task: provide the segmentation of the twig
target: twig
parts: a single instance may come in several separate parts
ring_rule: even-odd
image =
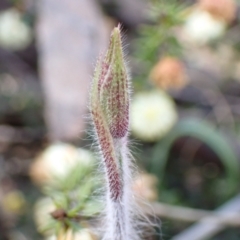
[[[199,221],[203,219],[207,219],[209,223],[215,223],[222,224],[227,226],[231,226],[235,227],[240,226],[240,218],[239,213],[233,212],[215,212],[206,210],[202,210],[185,207],[173,206],[168,204],[160,203],[153,203],[147,207],[144,207],[145,212],[149,215],[153,215],[154,214],[158,216],[163,217],[169,218],[181,221],[190,222],[194,222]]]
[[[205,240],[213,236],[222,230],[227,226],[225,225],[232,226],[240,226],[240,221],[239,217],[240,209],[240,194],[235,197],[216,210],[213,215],[210,215],[202,219],[197,223],[192,226],[179,234],[173,237],[172,240],[184,240],[188,239],[195,240]],[[186,212],[183,214],[186,215]],[[235,220],[235,224],[233,224],[234,222]]]

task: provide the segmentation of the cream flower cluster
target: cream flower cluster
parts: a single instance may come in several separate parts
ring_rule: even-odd
[[[46,198],[41,198],[36,204],[34,210],[34,219],[37,225],[38,231],[42,233],[46,238],[44,239],[49,240],[57,240],[57,238],[54,234],[54,233],[53,229],[47,227],[50,225],[50,227],[52,222],[53,224],[55,220],[51,217],[50,213],[57,209],[56,208],[51,198],[45,197]],[[90,231],[90,230],[85,228],[73,233],[70,231],[63,235],[61,239],[72,240],[94,240],[96,239]]]
[[[61,143],[57,143],[50,146],[41,154],[37,158],[31,167],[30,174],[33,180],[39,185],[51,184],[55,178],[63,178],[67,176],[76,166],[81,165],[86,165],[84,166],[92,165],[94,161],[94,157],[91,152],[82,148],[77,148],[69,144]]]
[[[7,9],[9,10],[2,11],[0,14],[0,46],[7,49],[14,50],[20,50],[26,48],[30,43],[32,39],[32,32],[29,26],[22,21],[22,16],[20,12],[15,9]]]
[[[63,238],[65,240],[94,240],[97,238],[94,238],[90,232],[88,230],[84,229],[82,230],[81,230],[75,233],[70,233],[65,236],[67,237],[63,236]],[[53,236],[46,239],[47,240],[57,240],[57,237],[55,236]]]
[[[131,108],[131,127],[133,135],[144,141],[156,141],[162,137],[173,127],[177,120],[177,113],[174,102],[172,100],[165,92],[159,90],[150,92],[136,94],[133,100]]]
[[[184,34],[186,34],[185,38],[190,42],[196,43],[202,45],[214,39],[221,37],[224,33],[227,25],[226,24],[223,20],[215,18],[215,17],[208,12],[203,10],[198,9],[194,9],[189,15],[186,20],[184,26]]]

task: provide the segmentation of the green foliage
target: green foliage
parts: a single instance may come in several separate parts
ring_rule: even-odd
[[[228,197],[234,193],[235,193],[239,184],[239,179],[240,175],[239,170],[239,164],[238,160],[234,151],[221,132],[215,129],[208,123],[203,121],[191,119],[185,119],[187,120],[180,121],[170,133],[156,145],[153,153],[152,164],[152,172],[156,174],[159,178],[161,184],[165,174],[168,157],[171,148],[176,141],[182,137],[191,137],[200,140],[202,143],[207,145],[217,156],[221,162],[224,167],[225,171],[225,183],[223,187],[224,198]],[[215,188],[220,188],[221,181],[219,181]],[[215,189],[216,191],[221,189]]]
[[[74,168],[69,173],[66,177],[62,178],[56,178],[55,184],[50,187],[49,186],[45,188],[45,194],[52,199],[55,209],[53,212],[49,213],[52,217],[40,230],[43,233],[49,230],[57,235],[64,229],[72,229],[73,231],[77,231],[87,226],[87,221],[91,218],[98,214],[102,207],[96,199],[96,192],[99,188],[101,183],[101,179],[95,175],[93,175],[94,167],[93,165],[83,165],[81,164]]]
[[[136,76],[134,78],[136,84],[139,84],[135,87],[140,88],[145,85],[144,82],[146,82],[149,73],[154,64],[157,62],[160,56],[167,55],[177,56],[181,55],[181,46],[175,36],[174,30],[177,26],[181,24],[183,20],[182,11],[185,6],[174,0],[169,1],[152,1],[149,12],[149,24],[145,24],[140,26],[138,30],[140,35],[134,43],[134,50],[136,61],[138,62],[139,66]]]

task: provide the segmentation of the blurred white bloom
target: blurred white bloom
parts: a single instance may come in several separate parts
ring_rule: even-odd
[[[0,45],[4,48],[12,50],[19,50],[23,49],[29,45],[32,39],[32,33],[30,27],[23,22],[21,18],[22,18],[22,15],[15,9],[9,9],[0,13]]]
[[[72,240],[93,240],[95,239],[89,231],[85,230],[82,230],[74,234],[74,236]]]
[[[69,144],[58,143],[50,146],[35,160],[31,168],[30,173],[31,177],[37,184],[42,185],[50,183],[54,180],[55,177],[62,178],[66,176],[70,173],[72,169],[79,165],[89,166],[94,163],[94,158],[91,152],[87,150],[80,148],[79,149]]]
[[[70,231],[67,233],[66,234],[63,239],[68,240],[95,240],[96,238],[91,234],[89,230],[85,229],[83,229],[75,233],[73,233]],[[46,240],[57,240],[57,237],[56,236],[53,236],[46,238]]]
[[[51,198],[45,197],[37,201],[35,205],[33,214],[35,223],[39,232],[47,236],[53,234],[54,229],[49,229],[48,226],[55,221],[51,216],[50,213],[57,209],[56,208]]]
[[[132,103],[131,110],[131,125],[132,133],[137,137],[142,140],[147,141],[154,141],[159,139],[163,136],[172,128],[175,123],[177,119],[177,114],[176,109],[174,103],[170,97],[164,92],[159,90],[160,91],[156,91],[145,93],[139,93],[135,95]]]
[[[56,204],[57,205],[60,204],[64,205],[64,200],[66,205],[66,198],[61,198],[61,195],[57,196],[55,195],[53,200],[52,198],[48,197],[44,197],[39,199],[36,203],[34,207],[33,215],[36,226],[39,233],[46,237],[50,240],[52,239],[56,239],[54,234],[56,233],[56,229],[60,226],[58,224],[57,226],[57,221],[61,221],[61,217],[65,215],[65,210],[61,208],[57,208]],[[87,228],[88,224],[86,221],[82,224],[79,221],[79,230],[81,227],[81,231],[74,232],[74,233],[70,230],[66,232],[65,231],[59,232],[62,236],[58,239],[75,240],[85,240],[83,239],[90,240],[94,240],[94,234]],[[82,229],[83,225],[86,228]]]
[[[194,9],[188,16],[184,25],[183,28],[185,36],[184,37],[187,41],[202,45],[205,44],[211,40],[215,39],[223,35],[225,31],[226,27],[226,23],[225,22],[221,20],[216,18],[212,15],[209,12],[197,9]]]

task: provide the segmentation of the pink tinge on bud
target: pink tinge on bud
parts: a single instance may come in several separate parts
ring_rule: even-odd
[[[128,130],[129,126],[129,92],[128,79],[127,72],[123,56],[121,37],[119,28],[115,28],[112,33],[108,50],[105,56],[102,61],[102,65],[105,66],[101,76],[100,98],[102,99],[103,104],[107,117],[107,121],[113,138],[121,138],[127,135]]]
[[[136,236],[131,220],[132,214],[129,207],[132,203],[129,188],[131,172],[129,161],[127,146],[127,137],[129,125],[129,85],[127,72],[123,56],[121,37],[120,30],[120,26],[117,26],[112,32],[108,49],[105,55],[100,57],[97,63],[92,84],[90,100],[91,113],[97,141],[101,155],[101,159],[104,167],[107,186],[106,200],[106,215],[107,219],[106,224],[106,232],[103,239],[109,239],[120,240],[133,239],[132,236]]]
[[[104,163],[106,167],[106,173],[108,178],[109,186],[110,198],[114,201],[116,201],[120,199],[122,195],[122,181],[118,168],[118,164],[116,161],[116,156],[114,152],[114,149],[111,137],[109,133],[106,129],[105,124],[103,120],[97,111],[92,111],[93,118],[96,131],[98,136],[98,140],[101,150],[103,157]]]
[[[120,90],[119,89],[123,87],[121,86],[117,86],[117,89],[116,87],[115,92],[113,91],[114,94],[111,100],[110,105],[112,109],[112,114],[111,118],[112,118],[109,124],[110,126],[110,131],[114,139],[115,138],[122,138],[127,135],[129,124],[129,104],[127,101],[123,101],[125,100],[125,96],[122,95],[123,92]]]
[[[96,67],[91,90],[91,109],[92,117],[99,145],[102,155],[108,179],[108,184],[111,199],[115,201],[121,198],[123,186],[121,175],[121,170],[119,170],[119,160],[117,154],[115,153],[114,140],[125,137],[128,131],[129,113],[129,94],[127,73],[123,57],[120,29],[116,27],[112,32],[108,49],[105,55],[99,59]]]

